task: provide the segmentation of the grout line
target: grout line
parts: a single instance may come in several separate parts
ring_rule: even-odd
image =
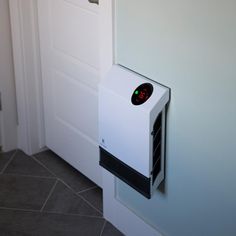
[[[83,197],[78,194],[66,183],[61,179],[59,180],[64,184],[74,193],[83,200],[90,206],[95,210],[101,214],[103,215],[103,213],[95,207],[88,201]]]
[[[54,176],[57,177],[55,173],[53,172],[41,162],[33,155],[31,156],[32,158],[33,159],[39,164],[43,167],[50,173]]]
[[[59,178],[60,181],[67,187],[75,194],[77,195],[77,194],[74,189],[63,180],[64,179]]]
[[[26,177],[35,178],[50,179],[56,179],[56,177],[52,176],[47,176],[49,177],[45,176],[36,176],[23,174],[9,173],[3,173],[3,175],[8,176],[17,176]]]
[[[15,150],[15,151],[12,155],[9,160],[5,165],[4,167],[0,172],[0,174],[3,174],[6,169],[15,156],[17,152],[17,150]]]
[[[53,192],[58,182],[58,179],[57,179],[54,184],[50,192],[49,193],[49,194],[42,207],[40,210],[40,212],[42,212],[47,203]]]
[[[103,226],[101,230],[100,236],[102,236],[103,233],[107,222],[105,219]]]
[[[16,155],[16,154],[19,150],[20,149],[15,149],[15,150],[12,154],[11,158]]]
[[[72,216],[77,216],[84,217],[93,218],[104,219],[103,216],[99,216],[87,215],[79,214],[69,213],[65,213],[53,211],[43,211],[43,213],[57,214],[61,215]]]
[[[79,191],[79,192],[76,193],[78,194],[82,193],[95,189],[99,187],[97,186],[93,186],[95,187],[91,187],[87,189]]]
[[[34,212],[41,212],[38,210],[28,209],[16,208],[2,207],[0,205],[0,210],[14,210],[19,211]]]
[[[90,189],[86,189],[79,192],[78,193],[73,189],[63,180],[58,176],[55,174],[50,170],[42,163],[33,155],[32,154],[32,158],[39,163],[45,168],[59,180],[64,184],[74,193],[83,200],[90,206],[95,210],[101,214],[102,216],[103,214],[100,210],[95,207],[88,201],[83,197],[78,194],[79,193],[81,193],[85,191],[87,191]],[[99,186],[93,186],[95,187],[90,187],[92,188],[96,188]]]
[[[76,195],[82,199],[89,205],[102,215],[104,214],[98,209],[94,206],[91,204],[93,203],[91,203],[82,196],[81,196],[77,194]]]
[[[0,210],[9,210],[22,211],[27,212],[40,213],[55,214],[60,215],[71,216],[75,216],[86,217],[91,218],[104,219],[103,216],[95,216],[87,215],[79,214],[67,213],[63,213],[52,211],[45,211],[41,212],[40,210],[27,209],[19,208],[1,207],[0,205]]]

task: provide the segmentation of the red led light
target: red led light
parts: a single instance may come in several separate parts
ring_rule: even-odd
[[[146,97],[146,93],[145,92],[141,91],[139,95],[139,97],[140,99],[144,99]]]

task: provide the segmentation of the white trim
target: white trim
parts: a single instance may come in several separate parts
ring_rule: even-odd
[[[40,151],[45,146],[43,112],[42,91],[41,70],[39,49],[38,30],[37,1],[33,0],[9,0],[10,10],[13,45],[13,52],[15,72],[16,90],[18,113],[18,147],[28,154],[32,154]]]
[[[116,184],[115,177],[110,173],[105,170],[103,172],[103,205],[104,203],[103,211],[104,217],[109,221],[123,233],[128,236],[141,236],[145,235],[152,236],[162,236],[162,234],[155,229],[144,221],[128,208],[116,199]]]
[[[7,0],[5,0],[0,2],[0,27],[1,31],[0,52],[0,70],[1,74],[0,85],[0,100],[1,105],[0,118],[0,146],[2,146],[2,151],[6,152],[17,148],[17,118],[16,105],[15,88],[14,73],[12,53],[11,37],[10,26],[9,5]]]
[[[99,10],[100,18],[100,73],[101,79],[106,74],[111,67],[113,63],[113,54],[114,56],[113,49],[113,0],[101,0],[99,4],[100,12]]]
[[[111,174],[105,170],[103,170],[103,211],[105,219],[109,221],[127,236],[141,236],[145,235],[152,236],[162,236],[157,230],[153,228],[129,209],[116,199],[116,184],[115,177]],[[101,36],[101,76],[104,76],[107,71],[111,66],[113,64],[115,55],[114,50],[114,45],[115,45],[113,37],[115,33],[114,21],[115,7],[115,0],[104,0],[100,2]]]

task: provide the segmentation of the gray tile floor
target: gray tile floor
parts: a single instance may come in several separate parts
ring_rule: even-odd
[[[102,190],[79,172],[72,167],[51,151],[46,151],[33,156],[29,156],[18,150],[6,153],[0,153],[0,236],[13,236],[48,235],[71,236],[76,235],[87,236],[121,236],[122,234],[114,227],[102,217]]]

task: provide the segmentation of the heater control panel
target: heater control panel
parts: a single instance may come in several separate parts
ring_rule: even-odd
[[[153,92],[153,85],[150,83],[144,83],[142,84],[136,88],[132,95],[131,100],[132,104],[136,105],[140,105],[144,103],[149,99]]]

